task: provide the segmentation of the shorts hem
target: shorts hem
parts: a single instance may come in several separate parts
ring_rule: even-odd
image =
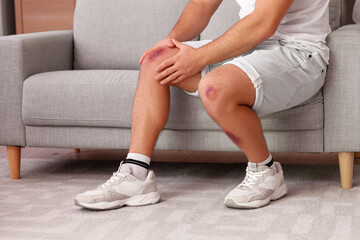
[[[204,67],[201,71],[201,78],[203,78],[210,70],[209,71],[209,67],[208,65]],[[200,97],[198,90],[198,89],[194,92],[189,92],[183,89],[184,92],[189,95],[196,97]]]
[[[252,108],[256,113],[260,114],[260,107],[263,100],[263,90],[262,83],[263,85],[263,80],[258,72],[250,63],[243,59],[237,57],[236,61],[232,60],[224,63],[223,65],[228,64],[232,64],[238,67],[244,71],[250,79],[252,82],[256,92],[255,96],[255,100],[253,105]]]
[[[182,89],[186,94],[196,97],[200,97],[199,92],[198,94],[198,90],[197,90],[194,92],[189,92],[183,89]]]

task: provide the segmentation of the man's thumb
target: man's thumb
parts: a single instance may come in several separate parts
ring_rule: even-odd
[[[179,48],[182,47],[183,44],[175,39],[173,38],[172,37],[172,42],[173,42],[175,46]]]
[[[172,40],[170,40],[167,42],[167,46],[171,48],[175,47],[175,46]]]

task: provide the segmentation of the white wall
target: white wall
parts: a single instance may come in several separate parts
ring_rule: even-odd
[[[15,18],[13,0],[0,0],[0,36],[15,34]]]

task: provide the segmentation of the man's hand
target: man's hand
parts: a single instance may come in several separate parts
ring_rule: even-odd
[[[157,48],[166,46],[170,48],[174,48],[175,46],[173,42],[170,38],[166,38],[160,41],[151,48],[144,52],[140,59],[139,64],[143,64],[142,63],[147,54],[155,49],[157,49]]]
[[[179,48],[179,52],[174,56],[166,60],[159,65],[155,70],[160,73],[154,77],[159,81],[161,85],[169,84],[174,84],[178,83],[187,78],[192,76],[201,71],[204,66],[202,63],[201,58],[198,53],[196,49],[193,48],[174,39],[172,39],[173,44],[178,48]]]

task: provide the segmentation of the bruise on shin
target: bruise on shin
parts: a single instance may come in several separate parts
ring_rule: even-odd
[[[226,135],[237,145],[239,146],[241,143],[241,142],[240,138],[239,138],[229,131],[225,131]]]
[[[156,59],[156,58],[160,56],[165,52],[165,48],[161,47],[156,49],[155,49],[148,54],[147,57],[147,58],[150,62]]]
[[[205,93],[206,97],[210,100],[213,100],[217,97],[218,93],[218,89],[214,86],[213,85],[210,85],[206,88]]]

